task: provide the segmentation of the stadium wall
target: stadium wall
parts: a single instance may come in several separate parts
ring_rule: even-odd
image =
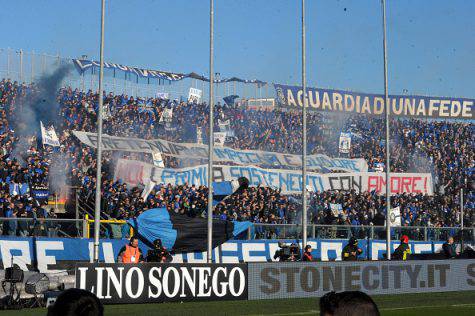
[[[475,290],[475,260],[451,260],[423,261],[418,260],[405,262],[401,261],[355,262],[324,262],[317,265],[313,263],[274,263],[270,264],[248,263],[248,291],[250,300],[264,299],[318,297],[322,296],[330,291],[351,291],[360,290],[370,295],[381,294],[392,294]]]
[[[10,266],[12,262],[19,265],[23,270],[38,271],[48,273],[52,273],[68,271],[73,271],[76,262],[90,262],[93,257],[93,239],[63,238],[8,237],[0,237],[0,268],[3,269]],[[273,256],[278,247],[278,240],[231,240],[214,249],[213,260],[218,263],[269,262],[274,261]],[[324,261],[341,261],[341,251],[348,241],[344,240],[333,240],[309,239],[307,243],[312,246],[314,258]],[[100,261],[108,263],[115,263],[120,249],[126,244],[128,240],[101,240],[100,251]],[[375,260],[382,259],[385,252],[385,240],[359,240],[359,246],[363,251],[361,258]],[[420,241],[409,242],[414,254],[439,252],[444,242]],[[172,263],[206,263],[206,252],[199,253],[175,254]],[[146,253],[148,248],[141,243],[140,248]],[[392,242],[393,250],[398,246],[400,242]],[[295,242],[295,240],[288,240],[284,242]]]
[[[167,264],[147,263],[139,265],[123,264],[80,264],[76,267],[75,286],[90,291],[106,304],[151,303],[177,301],[226,300],[253,300],[289,298],[320,297],[330,291],[350,291],[361,290],[371,295],[378,294],[394,294],[428,292],[466,291],[475,290],[475,260],[466,260],[408,261],[325,262],[317,263],[296,262],[280,263],[213,264]]]

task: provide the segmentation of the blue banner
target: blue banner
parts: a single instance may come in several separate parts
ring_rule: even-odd
[[[13,263],[18,265],[24,270],[33,270],[38,268],[40,272],[47,272],[51,273],[73,269],[77,261],[89,262],[93,259],[93,239],[69,238],[25,238],[1,236],[0,243],[1,270],[10,266],[13,258]],[[278,240],[230,240],[215,248],[213,252],[213,261],[219,263],[260,262],[267,262],[274,261],[273,256],[278,248]],[[347,240],[333,240],[309,239],[308,243],[313,247],[312,257],[325,261],[341,260],[341,254],[343,247],[347,244]],[[129,241],[125,240],[102,240],[100,242],[100,262],[116,263],[119,250]],[[386,248],[385,240],[371,240],[368,245],[367,240],[360,240],[358,245],[364,251],[359,258],[363,260],[368,259],[373,260],[382,259]],[[410,246],[413,254],[440,252],[443,242],[425,242],[411,241]],[[206,263],[206,252],[180,253],[173,256],[173,263],[189,262],[194,263]],[[141,242],[139,246],[145,254],[149,248]],[[392,246],[393,250],[399,245],[399,241],[393,241]],[[296,240],[286,240],[288,244]]]
[[[400,95],[390,95],[388,99],[392,116],[428,118],[447,118],[456,119],[473,120],[474,99],[460,98]],[[313,88],[307,88],[307,103],[308,109],[339,113],[347,113],[351,114],[355,113],[371,115],[381,115],[385,113],[384,104],[384,96],[379,94],[372,94],[329,89]],[[277,102],[281,107],[295,108],[299,108],[303,107],[303,94],[301,86],[294,86],[274,84],[276,90]]]
[[[37,200],[42,203],[48,201],[49,194],[49,190],[48,186],[37,185],[33,185],[31,189],[32,196]]]
[[[176,73],[157,70],[151,70],[127,66],[120,64],[104,62],[104,69],[110,69],[116,71],[120,71],[126,74],[129,73],[141,78],[153,78],[161,80],[174,81],[178,81],[186,78],[190,78],[209,82],[209,79],[194,72],[186,74]],[[100,66],[99,62],[91,60],[86,60],[74,59],[72,60],[78,71],[81,74],[90,69],[93,71]],[[224,78],[213,81],[217,83],[232,82],[250,83],[258,85],[259,87],[267,83],[256,79],[243,79],[235,77],[230,78]]]

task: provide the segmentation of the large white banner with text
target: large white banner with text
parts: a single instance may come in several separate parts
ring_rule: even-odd
[[[126,183],[133,186],[140,184],[145,184],[151,181],[164,184],[180,185],[184,184],[207,185],[207,165],[203,165],[179,169],[159,168],[151,164],[133,160],[119,159],[116,167],[115,180],[120,179]],[[283,194],[293,194],[302,192],[302,176],[300,171],[296,170],[270,169],[264,169],[254,166],[230,166],[218,165],[213,167],[213,181],[228,181],[242,177],[248,178],[251,186],[263,186],[281,189]],[[330,190],[354,190],[358,192],[369,192],[373,191],[377,194],[384,194],[386,189],[385,174],[372,172],[344,173],[318,174],[310,172],[307,176],[307,183],[310,191],[319,192]],[[390,181],[391,194],[400,194],[400,193],[433,195],[432,177],[430,173],[392,173]]]
[[[104,134],[102,137],[102,146],[103,150],[114,150],[134,152],[154,152],[159,151],[164,155],[188,159],[208,159],[208,146],[204,144],[182,143],[175,143],[160,139],[149,140],[134,138],[117,137]],[[230,162],[241,165],[254,165],[275,168],[300,168],[301,164],[301,155],[288,154],[253,150],[238,150],[223,146],[214,148],[214,160],[217,162]],[[307,166],[310,170],[333,171],[364,172],[368,171],[368,165],[364,159],[334,158],[319,154],[307,156]],[[88,146],[97,147],[97,135],[93,133],[78,131],[73,131],[74,135],[83,143]]]

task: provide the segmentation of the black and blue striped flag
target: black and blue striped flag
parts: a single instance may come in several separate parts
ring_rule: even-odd
[[[176,253],[197,252],[207,251],[207,220],[202,218],[194,218],[168,211],[166,208],[156,208],[148,210],[133,220],[128,220],[129,225],[131,225],[139,236],[151,243],[157,239],[161,239],[162,243],[167,249]],[[215,219],[213,222],[213,248],[240,234],[248,229],[253,224],[250,222],[239,222],[220,220]]]

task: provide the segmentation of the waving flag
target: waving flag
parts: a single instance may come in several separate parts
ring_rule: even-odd
[[[41,121],[40,122],[40,126],[43,144],[44,145],[49,145],[55,147],[59,147],[60,143],[57,135],[55,131],[53,126],[46,128],[45,127]]]
[[[144,212],[138,218],[128,221],[138,235],[152,243],[155,239],[161,239],[163,245],[168,249],[178,253],[182,253],[199,251],[200,252],[206,251],[207,247],[207,220],[202,218],[194,218],[168,211],[166,208],[155,208]],[[235,222],[220,220],[213,220],[213,248],[238,235],[248,229],[252,224],[249,222]]]

